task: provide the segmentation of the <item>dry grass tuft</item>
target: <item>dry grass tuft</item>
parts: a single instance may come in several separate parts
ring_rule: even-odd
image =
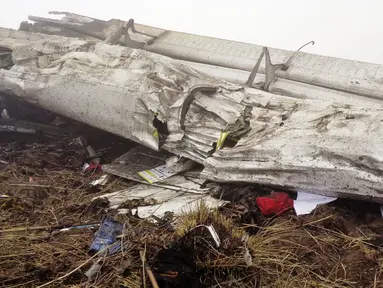
[[[330,223],[348,221],[329,207],[323,207],[321,212],[313,216],[298,217],[290,215],[272,220],[265,227],[257,227],[260,231],[254,235],[247,235],[245,229],[252,225],[239,226],[217,211],[211,211],[205,206],[201,206],[198,211],[183,215],[180,219],[180,224],[176,233],[181,236],[198,224],[213,225],[222,239],[222,246],[218,249],[212,246],[212,241],[208,244],[198,240],[198,235],[193,235],[193,241],[183,241],[183,245],[192,250],[196,262],[199,269],[208,275],[215,275],[210,280],[208,287],[224,287],[229,284],[233,287],[378,287],[383,284],[383,280],[381,272],[382,260],[382,251],[373,245],[369,241],[377,235],[364,235],[361,230],[357,235],[352,235],[355,231],[351,233],[326,228]],[[355,224],[356,231],[360,229],[358,223],[348,223]]]

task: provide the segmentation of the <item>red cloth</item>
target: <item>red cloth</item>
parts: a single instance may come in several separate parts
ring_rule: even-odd
[[[257,197],[256,202],[261,211],[263,215],[267,216],[275,214],[278,215],[292,208],[293,208],[293,200],[287,193],[283,192],[272,192],[270,196],[268,197]]]
[[[100,164],[98,164],[91,162],[89,166],[85,169],[85,172],[91,171],[98,172],[102,172],[102,165]]]

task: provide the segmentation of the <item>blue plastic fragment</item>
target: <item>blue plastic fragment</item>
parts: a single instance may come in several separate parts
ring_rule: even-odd
[[[123,224],[122,224],[115,220],[110,216],[105,216],[103,219],[98,231],[96,232],[95,237],[90,247],[89,254],[93,255],[105,249],[105,253],[100,254],[107,255],[111,255],[116,253],[120,251],[121,247],[121,243],[117,243],[109,248],[109,246],[116,242],[117,236],[122,234]]]

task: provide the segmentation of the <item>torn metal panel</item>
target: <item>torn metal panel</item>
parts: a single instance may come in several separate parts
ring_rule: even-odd
[[[127,213],[130,209],[133,213],[137,212],[138,216],[142,218],[147,218],[152,216],[163,217],[166,212],[171,212],[177,215],[194,210],[201,205],[202,202],[209,207],[214,208],[222,205],[227,202],[214,198],[209,195],[209,190],[200,188],[201,184],[199,178],[193,181],[182,176],[173,176],[165,181],[165,183],[160,183],[156,185],[140,184],[136,185],[124,190],[99,196],[93,199],[102,198],[107,198],[111,209],[119,209],[119,213]]]
[[[215,93],[212,86],[210,93],[202,93],[196,89],[194,95],[190,95],[188,99],[189,103],[179,101],[173,105],[170,112],[172,116],[167,123],[170,134],[167,139],[164,148],[176,154],[193,160],[202,164],[204,159],[213,153],[216,147],[215,143],[219,141],[222,131],[229,131],[233,133],[243,134],[247,133],[249,124],[246,120],[249,116],[250,112],[242,102],[246,96],[242,88],[236,87],[228,88],[220,93]],[[180,118],[176,118],[178,114]]]
[[[139,145],[129,151],[118,158],[110,164],[103,165],[103,171],[114,175],[138,182],[143,182],[144,180],[139,176],[138,172],[153,168],[162,165],[166,165],[166,159],[173,155],[165,151],[155,151],[148,148],[144,146]]]
[[[246,107],[240,103],[244,93],[238,93],[241,88],[208,76],[166,57],[140,50],[69,38],[48,36],[44,39],[33,41],[34,37],[23,38],[26,32],[13,31],[0,40],[0,46],[11,49],[14,65],[9,71],[0,70],[0,90],[5,93],[11,93],[34,103],[48,110],[135,141],[156,150],[159,143],[158,132],[152,123],[155,117],[160,121],[167,122],[170,135],[167,140],[169,148],[181,145],[194,146],[184,135],[191,128],[197,134],[204,134],[208,127],[210,142],[202,141],[200,145],[204,146],[204,155],[213,149],[214,139],[218,139],[221,131],[232,125],[236,125],[238,118],[244,117]],[[208,114],[215,119],[206,119],[197,125],[189,122],[189,118]],[[224,106],[230,108],[224,113],[217,113],[215,104],[210,99],[220,100]],[[237,125],[239,130],[244,128]],[[204,158],[198,157],[199,162]]]
[[[177,174],[184,172],[194,167],[195,162],[185,158],[180,158],[168,152],[162,150],[160,151],[155,151],[144,146],[137,146],[118,158],[110,164],[103,165],[103,171],[121,177],[138,182],[142,182],[146,181],[151,184],[162,181]]]
[[[251,182],[280,187],[335,197],[343,197],[373,201],[383,203],[383,148],[380,143],[383,139],[383,109],[363,108],[312,100],[294,100],[260,91],[246,98],[247,105],[252,105],[251,132],[241,138],[234,148],[224,148],[216,152],[204,162],[205,168],[201,175],[212,180],[230,182]]]

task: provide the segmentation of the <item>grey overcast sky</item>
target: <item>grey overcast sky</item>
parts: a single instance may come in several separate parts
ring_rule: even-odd
[[[48,11],[66,11],[106,20],[113,18],[127,20],[133,17],[137,23],[185,32],[252,43],[290,50],[295,50],[305,43],[311,40],[315,40],[315,45],[306,47],[303,51],[331,56],[383,64],[383,0],[223,0],[190,0],[186,1],[178,0],[86,0],[2,0],[6,2],[0,10],[0,26],[11,28],[18,28],[20,22],[27,19],[28,15],[47,16]]]

